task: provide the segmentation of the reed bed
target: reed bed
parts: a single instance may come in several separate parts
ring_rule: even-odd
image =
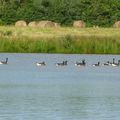
[[[0,28],[0,52],[6,52],[32,53],[69,53],[74,54],[72,53],[81,54],[120,54],[120,29],[110,28],[85,28],[81,29],[71,28],[64,28],[66,27],[60,28],[41,28],[43,29],[31,28],[27,27],[23,28],[18,28],[11,26],[3,26],[1,27]]]

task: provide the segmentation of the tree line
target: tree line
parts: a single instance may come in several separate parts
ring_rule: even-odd
[[[107,27],[112,26],[114,22],[120,20],[120,0],[0,0],[0,24],[2,25],[6,24],[5,25],[13,24],[17,21],[20,20],[24,20],[28,22],[33,21],[46,20],[50,20],[56,22],[61,23],[61,25],[65,25],[68,26],[72,25],[73,21],[78,20],[82,20],[86,22],[87,26],[91,26],[95,25]]]

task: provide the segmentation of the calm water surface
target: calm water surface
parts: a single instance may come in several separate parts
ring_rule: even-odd
[[[119,61],[120,56],[104,55],[68,55],[46,54],[0,54],[0,60],[4,60],[7,56],[9,59],[9,65],[0,65],[0,120],[120,120],[120,67],[93,67],[90,65],[99,62],[97,61],[105,62],[114,58]],[[85,58],[87,63],[87,67],[75,67],[74,64],[77,61],[81,60],[81,59]],[[68,60],[68,67],[56,67],[54,63],[63,61],[64,60]],[[46,61],[47,65],[46,67],[37,67],[35,63],[39,61]]]

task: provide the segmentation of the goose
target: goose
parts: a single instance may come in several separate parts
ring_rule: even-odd
[[[64,61],[64,66],[66,66],[68,61]]]
[[[108,60],[107,62],[102,64],[104,66],[110,66],[111,64]]]
[[[56,66],[67,66],[67,62],[69,61],[64,61],[61,63],[56,63]]]
[[[112,62],[109,62],[109,65],[112,66],[112,64],[116,63],[115,62],[115,58],[114,57]],[[108,61],[107,60],[107,62],[108,62]],[[107,64],[107,63],[106,62],[106,64]]]
[[[82,62],[77,62],[76,61],[75,66],[85,66],[86,64],[85,60],[82,60]]]
[[[44,61],[39,63],[37,61],[36,65],[39,66],[45,66],[46,65]]]
[[[5,61],[0,61],[0,64],[7,64],[8,63],[8,59],[7,57]]]
[[[116,63],[113,61],[114,62],[110,65],[114,67],[120,66],[120,60],[118,60],[118,63]]]
[[[99,67],[100,66],[100,62],[99,62],[96,64],[91,65],[94,66]]]
[[[115,58],[113,58],[113,62],[110,63],[111,66],[115,67],[117,63],[115,63]]]

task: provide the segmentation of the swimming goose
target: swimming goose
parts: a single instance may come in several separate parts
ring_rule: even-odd
[[[46,65],[44,61],[40,63],[36,63],[37,66],[45,66]]]
[[[104,66],[110,66],[111,64],[108,60],[107,62],[102,64]]]
[[[75,66],[85,66],[86,64],[85,60],[82,60],[82,62],[77,62],[76,61]]]
[[[5,61],[0,61],[0,64],[7,64],[8,63],[8,59],[7,57]]]
[[[67,62],[69,61],[64,61],[61,63],[56,63],[56,66],[67,66]]]
[[[100,66],[100,62],[99,62],[96,64],[91,65],[94,66],[99,67]]]
[[[120,60],[118,60],[118,63],[116,63],[113,61],[114,62],[110,65],[114,67],[120,66]]]

